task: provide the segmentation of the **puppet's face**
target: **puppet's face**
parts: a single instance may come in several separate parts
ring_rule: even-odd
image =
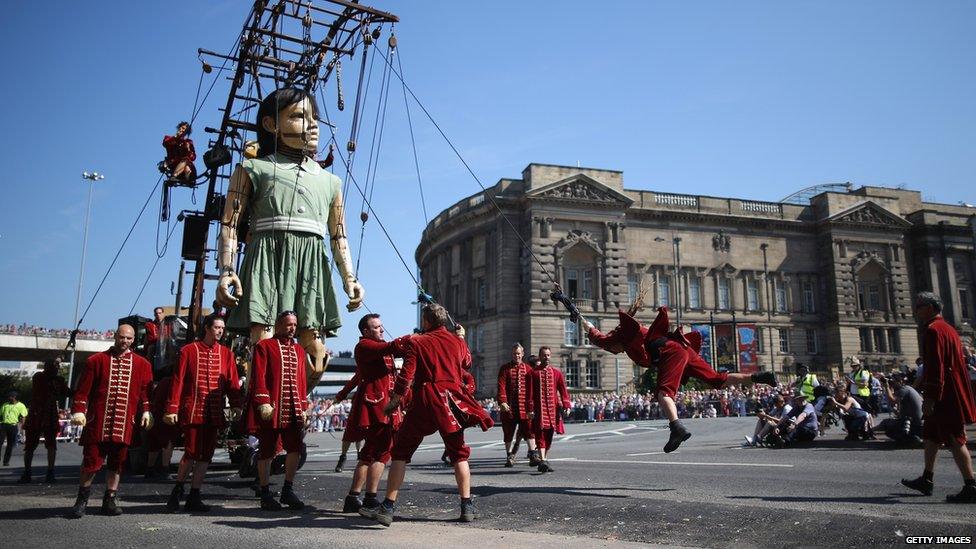
[[[279,111],[277,121],[272,120],[271,117],[265,117],[262,122],[267,130],[277,133],[279,143],[293,149],[313,152],[317,151],[319,139],[319,132],[317,123],[310,101],[306,98],[300,102],[290,105]]]

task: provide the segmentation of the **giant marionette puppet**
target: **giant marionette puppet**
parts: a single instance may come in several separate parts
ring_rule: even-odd
[[[257,114],[258,157],[243,160],[231,178],[222,224],[218,263],[221,271],[216,295],[218,304],[231,308],[227,324],[232,329],[239,331],[249,330],[251,345],[270,337],[275,318],[281,311],[294,311],[298,320],[300,343],[309,356],[308,375],[312,388],[327,366],[327,351],[321,337],[334,337],[341,324],[331,276],[330,259],[326,249],[329,244],[349,302],[346,308],[352,312],[361,306],[365,291],[354,274],[346,232],[340,179],[323,169],[314,159],[319,144],[318,109],[314,97],[301,89],[283,88],[273,92],[262,101]],[[236,272],[238,237],[243,232],[246,244],[240,274]]]

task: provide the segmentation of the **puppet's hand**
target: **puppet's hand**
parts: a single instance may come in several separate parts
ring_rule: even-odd
[[[166,414],[162,417],[165,424],[172,426],[177,424],[178,417],[177,414]]]
[[[273,414],[273,407],[269,404],[261,404],[258,409],[261,419],[265,421],[271,421]]]
[[[71,415],[71,424],[73,425],[85,427],[87,419],[85,414],[81,413],[76,413]]]
[[[365,291],[361,284],[355,278],[349,277],[344,282],[344,290],[349,298],[349,302],[347,305],[347,311],[352,312],[360,308],[365,295]]]
[[[241,282],[235,271],[227,270],[220,275],[216,292],[216,300],[222,307],[231,307],[236,306],[243,295],[243,290]]]

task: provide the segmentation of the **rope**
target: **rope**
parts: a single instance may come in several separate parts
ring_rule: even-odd
[[[161,173],[155,185],[143,205],[108,268],[97,287],[92,297],[78,321],[75,330],[79,329],[87,314],[90,310],[93,304],[109,275],[116,264],[119,257],[138,223],[146,210],[149,203],[159,187],[163,177]]]
[[[178,224],[173,224],[166,238],[164,245],[164,250],[162,255],[158,255],[151,268],[145,280],[128,313],[128,316],[132,314],[142,295],[156,267],[166,252],[165,251],[168,247],[168,243],[173,234],[178,226]],[[157,230],[159,226],[157,223]]]
[[[421,198],[421,202],[425,223],[425,228],[429,223],[429,216],[427,211],[423,185],[419,163],[419,159],[417,149],[407,93],[404,85],[402,85],[404,102],[405,106],[415,165],[417,176],[419,190]],[[400,69],[400,74],[403,73],[401,56],[396,56],[397,62]]]
[[[404,88],[410,95],[422,110],[428,119],[434,126],[481,189],[488,200],[498,211],[522,245],[540,267],[550,281],[558,287],[558,282],[536,255],[517,229],[500,208],[493,196],[487,192],[487,188],[478,177],[453,143],[410,87],[405,82],[401,74],[394,69],[389,59],[382,51],[380,53],[400,80]]]

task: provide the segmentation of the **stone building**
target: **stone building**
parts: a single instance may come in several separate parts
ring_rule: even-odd
[[[913,362],[918,353],[917,331],[912,316],[912,293],[925,289],[937,291],[946,302],[945,316],[966,336],[972,337],[976,227],[976,208],[923,202],[919,191],[874,187],[822,192],[799,204],[702,196],[624,188],[621,171],[530,164],[519,179],[503,179],[486,191],[466,198],[438,214],[426,228],[416,254],[424,287],[466,327],[475,362],[474,370],[482,395],[494,394],[498,367],[509,359],[511,344],[519,340],[531,352],[548,344],[575,390],[609,390],[630,382],[638,369],[623,355],[611,355],[587,344],[585,335],[548,297],[555,280],[572,297],[583,314],[605,331],[615,326],[618,308],[627,308],[640,286],[648,290],[642,321],[653,319],[655,305],[668,305],[682,324],[741,323],[757,325],[759,368],[792,372],[791,364],[802,361],[821,374],[835,373],[845,357],[857,354],[872,367],[888,368]]]

